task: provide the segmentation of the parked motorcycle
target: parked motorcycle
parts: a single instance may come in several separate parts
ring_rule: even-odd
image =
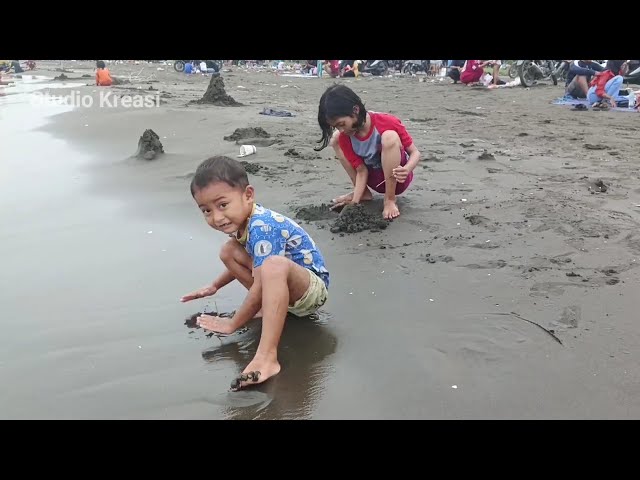
[[[174,69],[181,74],[184,70],[187,63],[191,63],[195,66],[199,66],[199,65],[203,60],[174,60]],[[206,62],[212,62],[217,66],[212,68],[219,72],[220,65],[222,65],[221,61],[204,60]]]
[[[186,63],[188,63],[188,61],[184,60],[175,60],[174,63],[174,68],[177,72],[181,73],[184,71]]]
[[[389,67],[395,70],[395,71],[402,72],[404,64],[405,64],[405,60],[387,60]]]
[[[558,81],[565,82],[571,65],[572,60],[558,60],[555,64],[554,75]]]
[[[558,85],[558,80],[555,74],[555,68],[553,60],[517,60],[516,64],[522,87],[530,87],[539,82],[537,81],[551,79],[554,85]]]
[[[383,60],[367,60],[361,70],[362,73],[368,73],[375,76],[383,76],[387,74],[388,70],[388,65],[387,61]]]
[[[416,74],[422,71],[423,72],[427,73],[429,69],[429,60],[406,60],[401,73],[408,74]]]
[[[640,85],[640,60],[629,60],[629,69],[628,73],[624,77],[624,82],[629,84]]]

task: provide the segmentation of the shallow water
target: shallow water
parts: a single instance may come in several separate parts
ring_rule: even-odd
[[[148,199],[156,204],[156,213],[145,218],[127,214],[127,206],[137,200],[120,189],[114,196],[94,191],[95,179],[91,167],[98,158],[38,129],[71,107],[56,105],[34,106],[33,95],[42,86],[51,86],[41,79],[18,81],[11,94],[0,98],[0,129],[3,133],[0,167],[0,243],[2,326],[0,341],[0,383],[5,386],[0,397],[0,418],[310,418],[324,379],[324,359],[335,351],[336,338],[326,329],[323,319],[298,323],[286,328],[281,344],[283,373],[274,381],[247,392],[228,393],[230,383],[252,358],[259,336],[259,324],[237,339],[210,338],[184,327],[184,318],[211,301],[182,306],[179,297],[220,273],[216,252],[224,240],[194,222],[184,222],[176,212],[192,218],[194,207],[182,193],[178,202],[172,192],[147,192]],[[233,310],[242,299],[243,289],[232,285],[216,297],[216,305]],[[188,252],[212,252],[210,261],[189,263]],[[110,170],[130,168],[126,162],[117,160],[113,167],[102,168],[99,175],[108,175]]]

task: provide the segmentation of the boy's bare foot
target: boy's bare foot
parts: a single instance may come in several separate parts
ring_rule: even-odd
[[[237,391],[251,385],[255,385],[263,382],[279,373],[282,368],[275,358],[271,359],[263,358],[258,359],[254,358],[250,364],[246,367],[241,375],[234,379],[231,385],[231,391]]]
[[[399,210],[395,201],[385,200],[384,199],[383,217],[384,219],[391,220],[399,216],[400,214]]]

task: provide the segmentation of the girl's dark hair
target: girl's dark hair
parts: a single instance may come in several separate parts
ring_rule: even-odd
[[[619,74],[622,67],[625,62],[625,60],[608,60],[605,69],[610,71],[616,75],[618,75]]]
[[[96,64],[97,68],[102,69],[106,68],[105,62],[101,60],[100,60],[96,62]]]
[[[313,149],[319,151],[327,147],[331,138],[333,132],[333,128],[328,121],[339,117],[350,116],[354,114],[354,107],[358,106],[357,121],[354,127],[358,128],[365,124],[367,112],[362,101],[355,92],[345,85],[339,84],[335,84],[326,90],[320,99],[318,113],[318,122],[322,132],[322,138],[317,142],[321,145]]]

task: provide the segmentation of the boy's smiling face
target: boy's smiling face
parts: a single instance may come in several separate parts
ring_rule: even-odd
[[[206,187],[196,190],[194,194],[194,199],[203,213],[208,224],[213,228],[226,234],[230,234],[244,229],[247,221],[252,212],[254,201],[254,189],[250,184],[245,188],[231,186],[225,182],[211,182]]]

